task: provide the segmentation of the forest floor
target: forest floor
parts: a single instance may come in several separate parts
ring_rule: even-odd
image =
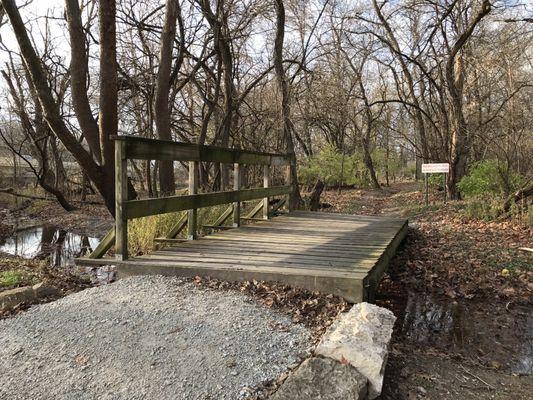
[[[426,208],[420,186],[414,183],[404,183],[377,191],[352,189],[327,191],[322,197],[326,211],[376,215],[397,215],[409,218],[409,229],[407,237],[391,264],[379,288],[377,303],[392,310],[398,316],[381,399],[465,399],[530,399],[533,386],[533,257],[518,248],[532,245],[532,229],[516,221],[488,222],[469,219],[463,216],[463,203],[443,203],[441,193],[435,191],[430,197],[432,205]]]

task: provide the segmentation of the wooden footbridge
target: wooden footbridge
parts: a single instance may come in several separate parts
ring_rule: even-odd
[[[294,160],[287,155],[263,153],[123,136],[118,136],[115,141],[116,171],[116,226],[88,257],[77,259],[77,263],[87,265],[116,265],[120,275],[155,274],[193,277],[199,275],[232,281],[253,279],[278,281],[305,288],[339,295],[352,302],[371,301],[376,287],[391,258],[407,232],[407,221],[403,219],[313,212],[293,211],[289,209],[292,186],[289,182],[282,186],[270,186],[272,167],[289,167]],[[127,200],[127,159],[176,160],[189,162],[189,194],[155,199]],[[161,248],[148,254],[132,257],[128,257],[127,236],[128,219],[186,210],[187,214],[183,216],[164,238],[157,238]],[[198,193],[198,162],[230,163],[234,165],[234,191]],[[197,209],[222,204],[231,204],[213,225],[205,227],[214,233],[197,238]],[[242,189],[240,166],[244,165],[263,165],[263,188]],[[261,200],[246,216],[241,217],[242,203],[253,200]],[[115,244],[115,258],[102,256]],[[187,239],[176,238],[186,229]]]

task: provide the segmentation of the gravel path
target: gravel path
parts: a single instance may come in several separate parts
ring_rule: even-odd
[[[98,399],[173,399],[202,400],[243,399],[259,392],[264,383],[275,379],[309,353],[311,346],[311,335],[305,327],[293,324],[287,316],[259,305],[243,294],[198,288],[180,279],[144,276],[125,279],[113,284],[85,290],[54,302],[35,307],[17,317],[0,321],[0,399],[70,399],[75,400]]]

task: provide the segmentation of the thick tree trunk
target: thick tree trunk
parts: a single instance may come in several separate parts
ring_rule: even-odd
[[[70,40],[71,56],[70,70],[71,91],[73,108],[84,137],[97,161],[101,163],[102,159],[99,135],[98,124],[92,113],[89,102],[88,97],[87,76],[88,78],[88,52],[85,35],[82,24],[81,13],[78,0],[66,0],[66,13]]]
[[[159,139],[166,140],[171,140],[171,128],[169,98],[170,86],[170,81],[172,62],[173,44],[176,33],[176,26],[179,9],[179,5],[178,0],[167,0],[165,18],[160,45],[160,62],[158,71],[154,102],[155,122]],[[168,196],[175,194],[175,183],[173,161],[169,160],[160,161],[159,174],[160,191],[162,196]]]
[[[283,47],[285,27],[285,10],[283,0],[276,0],[276,33],[274,47],[274,66],[277,84],[281,94],[281,102],[282,136],[285,143],[285,149],[286,153],[294,157],[294,161],[291,164],[289,171],[289,180],[293,186],[293,190],[290,197],[290,208],[295,209],[299,208],[301,203],[301,198],[298,180],[294,143],[292,135],[293,126],[290,117],[290,97],[288,84],[283,64]]]
[[[450,117],[452,124],[452,133],[450,151],[450,172],[448,176],[447,188],[451,199],[460,199],[460,194],[457,188],[457,184],[466,173],[466,168],[469,152],[469,137],[467,125],[464,115],[463,108],[463,91],[464,75],[462,58],[459,53],[468,40],[471,36],[475,28],[485,15],[489,13],[491,9],[491,5],[489,0],[483,0],[481,7],[476,14],[467,27],[459,36],[451,48],[450,54],[447,60],[445,73],[447,87],[452,107],[452,112]]]
[[[28,70],[30,77],[43,111],[43,116],[54,133],[76,160],[87,174],[102,196],[109,211],[114,215],[114,195],[113,172],[113,162],[109,163],[109,155],[113,153],[112,143],[106,139],[103,147],[105,168],[97,164],[90,153],[85,149],[68,128],[61,116],[58,105],[53,96],[44,72],[40,59],[36,53],[30,40],[24,23],[21,18],[18,8],[14,0],[0,0],[3,8],[9,19],[19,46],[22,58]],[[113,114],[113,102],[102,99],[113,90],[112,79],[107,79],[112,73],[105,74],[108,68],[104,68],[104,74],[105,78],[101,78],[101,83],[111,84],[101,94],[101,115],[105,117],[100,120],[101,130],[109,134],[116,133],[116,96],[115,97],[115,123],[110,125],[107,111]],[[109,39],[106,29],[102,29],[106,33],[100,38],[102,46],[106,47],[106,39]],[[112,57],[113,60],[101,61],[104,65],[107,61],[111,66],[116,58]],[[113,33],[114,31],[114,17],[108,18],[103,22],[113,21]],[[115,53],[107,51],[101,56],[102,60],[111,53]],[[104,4],[109,5],[110,1],[100,1],[100,7]],[[116,70],[115,68],[115,81],[114,90],[116,95]],[[109,125],[110,129],[114,125],[115,129],[106,130]],[[111,7],[114,11],[114,1]],[[110,46],[114,49],[114,45]]]
[[[116,56],[116,7],[115,0],[99,0],[99,13],[100,57],[99,61],[100,69],[100,75],[99,86],[100,90],[99,99],[99,131],[102,153],[102,163],[101,180],[103,184],[103,188],[98,190],[102,193],[107,206],[112,210],[114,216],[114,142],[109,138],[118,134],[118,95],[117,74],[118,66]],[[112,199],[113,204],[108,204],[108,199]]]

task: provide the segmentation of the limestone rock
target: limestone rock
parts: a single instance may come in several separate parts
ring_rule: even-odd
[[[328,358],[319,358],[316,357],[305,360],[296,371],[292,373],[282,385],[270,399],[271,400],[362,400],[366,398],[367,390],[367,379],[351,366],[343,364]]]
[[[6,310],[12,308],[21,303],[27,303],[32,301],[35,299],[35,295],[34,291],[31,286],[26,286],[0,292],[0,310]]]
[[[343,362],[348,363],[369,380],[369,400],[377,397],[381,392],[383,381],[383,377],[388,355],[388,349],[393,329],[395,318],[391,311],[368,303],[360,303],[353,306],[351,310],[340,317],[328,330],[317,347],[316,354]]]
[[[59,290],[53,286],[48,285],[43,282],[40,282],[32,287],[33,291],[34,291],[37,298],[49,297],[53,297],[60,296],[60,293],[61,294]]]

